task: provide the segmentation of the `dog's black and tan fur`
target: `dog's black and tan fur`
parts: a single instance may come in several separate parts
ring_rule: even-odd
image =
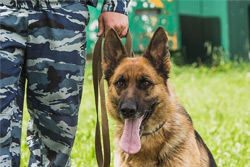
[[[108,110],[111,116],[116,120],[117,124],[115,134],[115,166],[118,167],[215,167],[216,165],[212,155],[206,146],[198,133],[194,129],[191,118],[179,102],[169,81],[170,63],[170,56],[167,45],[168,38],[163,28],[159,27],[154,34],[145,53],[142,57],[133,58],[128,56],[126,51],[115,31],[111,28],[106,37],[104,44],[104,56],[103,67],[106,79],[108,83]],[[141,146],[139,151],[130,155],[120,148],[119,143],[123,134],[125,119],[137,119],[142,118],[139,131]]]

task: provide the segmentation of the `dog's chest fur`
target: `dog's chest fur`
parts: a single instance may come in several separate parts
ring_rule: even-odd
[[[207,162],[203,162],[200,158],[200,151],[196,142],[194,133],[189,133],[195,130],[194,129],[187,119],[183,119],[187,117],[183,116],[181,119],[181,114],[175,117],[179,117],[181,122],[174,120],[167,120],[171,123],[166,123],[162,128],[153,134],[145,136],[142,136],[141,140],[142,142],[142,146],[141,151],[134,155],[129,155],[125,153],[116,145],[115,160],[115,167],[169,167],[198,167],[207,166]],[[118,128],[117,127],[116,134],[122,134],[122,129]],[[180,123],[184,125],[185,128],[180,131],[181,126],[177,126]],[[179,122],[176,126],[173,126],[173,122]],[[116,142],[121,138],[117,135]]]

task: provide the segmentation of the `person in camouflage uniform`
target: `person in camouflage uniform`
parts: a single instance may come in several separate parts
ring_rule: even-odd
[[[27,143],[30,150],[30,155],[29,166],[70,166],[70,155],[73,145],[76,133],[78,117],[78,113],[82,92],[82,87],[84,79],[84,71],[86,59],[86,29],[89,19],[88,5],[96,6],[98,0],[0,0],[0,7],[0,102],[0,167],[15,167],[20,166],[22,112],[24,97],[25,82],[27,78],[27,104],[30,117],[27,132]],[[102,11],[99,18],[99,29],[98,36],[106,32],[109,27],[114,27],[122,38],[126,34],[128,26],[127,9],[129,0],[104,0]]]

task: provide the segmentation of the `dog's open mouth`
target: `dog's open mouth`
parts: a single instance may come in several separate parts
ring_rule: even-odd
[[[120,148],[125,152],[129,154],[135,154],[140,151],[141,146],[141,142],[140,137],[141,137],[144,126],[147,121],[151,116],[154,110],[156,105],[158,104],[156,100],[155,100],[153,104],[151,105],[150,109],[146,111],[144,115],[139,118],[129,118],[125,119],[124,127],[122,136],[119,143]]]
[[[129,154],[133,154],[138,153],[141,147],[141,143],[140,138],[142,134],[143,129],[146,122],[150,116],[151,114],[148,112],[146,112],[146,114],[136,119],[125,119],[124,127],[122,136],[119,144],[122,150],[127,153]]]
[[[133,154],[137,153],[140,149],[141,148],[140,133],[140,128],[143,118],[143,116],[137,119],[125,119],[125,121],[123,133],[119,144],[122,150],[125,152],[129,154]]]

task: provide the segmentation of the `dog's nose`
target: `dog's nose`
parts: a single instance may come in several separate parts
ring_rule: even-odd
[[[134,116],[136,112],[136,104],[132,102],[126,102],[128,103],[123,103],[121,107],[121,113],[124,118],[129,118]]]

